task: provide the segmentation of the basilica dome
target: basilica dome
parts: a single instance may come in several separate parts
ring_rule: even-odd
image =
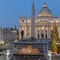
[[[52,14],[50,10],[47,6],[45,2],[43,5],[43,6],[38,14],[38,17],[43,16],[52,16]]]

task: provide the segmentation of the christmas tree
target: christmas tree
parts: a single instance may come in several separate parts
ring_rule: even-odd
[[[58,41],[59,40],[58,35],[57,27],[55,21],[53,24],[53,29],[51,35],[51,49],[52,53],[56,53],[57,51],[57,44],[56,44]]]

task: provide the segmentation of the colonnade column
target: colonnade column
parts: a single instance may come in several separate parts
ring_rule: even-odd
[[[48,27],[47,37],[50,38],[51,36],[50,27]]]
[[[40,33],[40,39],[41,37],[41,27],[40,30],[39,35]]]
[[[21,31],[22,29],[19,25],[19,39],[21,39]]]
[[[44,39],[46,38],[45,34],[46,36],[45,31],[45,29],[44,32]]]

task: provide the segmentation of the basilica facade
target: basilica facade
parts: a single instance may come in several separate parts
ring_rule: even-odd
[[[43,39],[50,39],[51,37],[51,32],[53,28],[53,23],[56,22],[58,33],[60,39],[60,18],[58,17],[54,17],[52,14],[52,13],[49,8],[48,8],[46,3],[44,3],[41,9],[36,17],[35,16],[35,6],[33,2],[32,7],[32,17],[27,19],[28,18],[22,17],[19,19],[19,39],[23,39],[22,38],[24,39],[32,37]]]

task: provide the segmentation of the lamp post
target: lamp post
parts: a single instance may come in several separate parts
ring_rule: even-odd
[[[2,47],[5,42],[2,40],[0,40],[0,50],[1,54],[0,52],[1,58],[2,60],[5,59],[4,56]]]
[[[1,33],[0,38],[1,39],[0,42],[0,48],[2,52],[2,45],[5,43],[3,39],[3,28],[0,32]]]
[[[1,51],[2,51],[2,46],[5,42],[2,40],[0,40],[0,45],[1,49],[0,47]]]
[[[58,48],[57,52],[59,55],[60,47],[60,41],[59,40],[56,44],[57,46],[57,50]]]

